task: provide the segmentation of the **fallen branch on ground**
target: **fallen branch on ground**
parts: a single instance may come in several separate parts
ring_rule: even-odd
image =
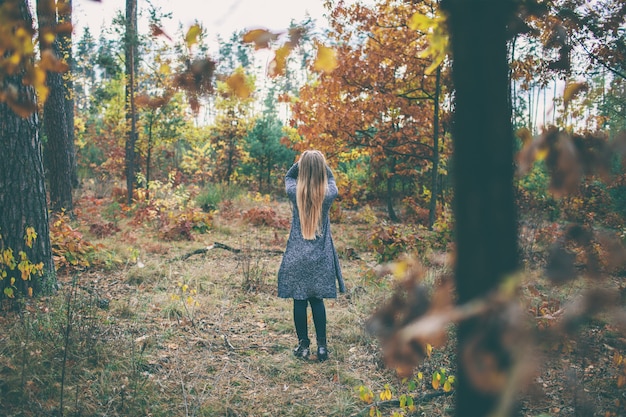
[[[214,242],[214,244],[210,246],[204,248],[200,248],[188,253],[172,259],[172,261],[176,261],[185,260],[192,256],[200,254],[204,254],[208,252],[213,249],[223,249],[237,254],[241,253],[250,252],[258,252],[275,255],[281,255],[284,253],[282,250],[266,249],[243,249],[235,248],[225,244],[218,242]]]

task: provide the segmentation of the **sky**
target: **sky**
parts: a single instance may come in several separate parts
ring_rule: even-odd
[[[164,28],[171,37],[175,36],[180,23],[187,29],[197,19],[207,30],[209,42],[215,41],[218,34],[224,39],[228,39],[233,32],[245,29],[261,27],[276,31],[286,29],[292,20],[299,22],[306,19],[307,14],[316,20],[318,28],[326,26],[324,15],[327,11],[323,7],[324,0],[152,0],[153,4],[160,6],[163,12],[172,12],[174,18],[164,24]],[[125,0],[73,0],[73,20],[75,28],[75,36],[80,37],[83,26],[89,26],[93,36],[97,37],[102,27],[110,24],[112,18],[118,10],[125,11]],[[138,0],[140,10],[147,9],[148,0]]]

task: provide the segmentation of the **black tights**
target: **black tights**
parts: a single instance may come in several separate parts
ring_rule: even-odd
[[[306,300],[298,300],[294,299],[294,305],[293,312],[294,320],[297,336],[300,341],[309,341],[308,335],[307,316],[307,305],[310,304],[316,333],[317,342],[318,346],[326,346],[326,313],[323,299],[319,298],[310,298]]]

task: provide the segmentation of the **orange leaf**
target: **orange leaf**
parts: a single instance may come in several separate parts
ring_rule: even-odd
[[[314,64],[314,68],[319,71],[322,71],[328,73],[332,72],[338,65],[337,61],[336,52],[334,49],[327,47],[323,45],[318,45],[318,53]]]
[[[255,43],[255,49],[269,48],[269,44],[277,39],[279,35],[278,33],[274,33],[266,29],[254,29],[249,31],[243,35],[243,42],[248,43]]]

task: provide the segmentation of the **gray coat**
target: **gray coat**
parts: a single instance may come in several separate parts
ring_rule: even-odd
[[[302,300],[313,297],[322,298],[337,298],[337,283],[341,292],[345,292],[345,287],[336,250],[331,235],[329,213],[331,205],[339,193],[332,173],[327,166],[328,185],[322,208],[322,234],[313,240],[305,240],[302,235],[298,211],[296,204],[296,187],[298,172],[298,162],[288,170],[285,179],[286,191],[292,205],[292,216],[291,229],[282,261],[278,273],[278,296],[282,298],[291,298]]]

